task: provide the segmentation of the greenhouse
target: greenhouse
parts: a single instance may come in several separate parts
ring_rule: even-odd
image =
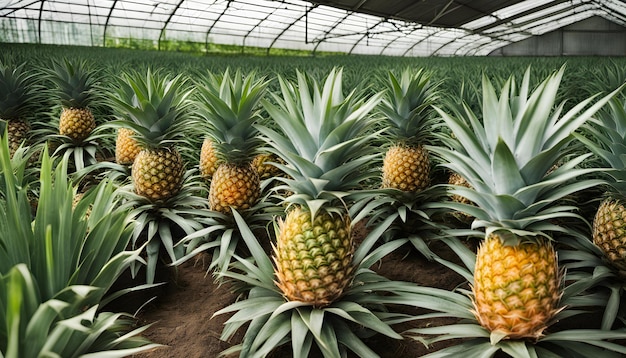
[[[626,0],[339,0],[335,1],[253,0],[0,0],[0,357],[271,358],[414,357],[449,358],[625,358],[626,354]]]

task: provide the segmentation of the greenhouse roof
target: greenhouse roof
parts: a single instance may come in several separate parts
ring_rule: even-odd
[[[166,1],[144,0],[0,0],[0,42],[17,42],[98,46],[108,46],[131,38],[150,42],[159,49],[165,41],[189,41],[203,44],[207,49],[211,43],[270,49],[279,48],[314,51],[401,56],[418,56],[485,55],[496,49],[527,38],[540,35],[591,17],[598,16],[622,26],[626,26],[626,0],[500,0],[341,0],[337,1],[263,0],[173,0]]]

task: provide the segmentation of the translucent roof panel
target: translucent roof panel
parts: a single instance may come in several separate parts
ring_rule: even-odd
[[[358,0],[314,1],[288,0],[48,0],[0,0],[0,42],[17,42],[96,46],[109,46],[125,41],[141,41],[144,45],[158,49],[166,42],[178,41],[199,43],[206,51],[212,44],[233,45],[271,50],[280,48],[319,52],[332,52],[400,56],[432,56],[485,55],[498,48],[532,36],[536,36],[593,16],[599,16],[626,27],[626,3],[622,0],[499,0],[457,0],[451,8],[449,0]]]

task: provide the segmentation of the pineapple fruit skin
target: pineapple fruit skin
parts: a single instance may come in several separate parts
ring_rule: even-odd
[[[603,251],[610,262],[619,270],[619,274],[626,279],[626,222],[624,219],[626,215],[626,208],[623,201],[609,197],[602,202],[597,210],[594,218],[592,235],[594,244],[598,246]]]
[[[473,293],[474,313],[481,325],[490,331],[505,334],[507,339],[539,339],[559,309],[561,276],[555,250],[550,242],[539,240],[522,241],[516,245],[504,245],[503,240],[496,232],[487,237],[478,249],[474,277]]]
[[[64,108],[60,116],[59,129],[60,134],[70,137],[75,142],[80,142],[87,138],[96,127],[96,122],[93,113],[87,108]]]
[[[284,164],[283,160],[274,154],[264,153],[255,156],[252,161],[252,165],[256,168],[260,178],[260,180],[264,180],[276,177],[282,175],[283,173],[280,169],[270,163],[270,162],[277,163],[279,162]]]
[[[205,138],[202,145],[200,155],[199,164],[199,168],[201,176],[205,179],[211,179],[221,163],[217,155],[213,142],[210,138]]]
[[[132,168],[132,177],[136,193],[153,201],[159,201],[166,200],[177,194],[181,187],[184,174],[184,166],[181,155],[175,147],[162,147],[154,149],[144,149],[138,154],[133,163]]]
[[[30,126],[28,122],[20,120],[8,120],[7,123],[7,131],[9,144],[10,154],[11,158],[22,143],[28,139],[28,135],[30,131]]]
[[[211,210],[227,214],[232,211],[231,207],[237,210],[248,209],[256,204],[260,195],[260,181],[259,176],[255,168],[249,163],[242,164],[222,163],[217,169],[213,175],[209,192],[209,202]]]
[[[279,234],[274,252],[274,259],[276,266],[277,285],[288,300],[305,302],[317,307],[325,307],[340,297],[352,281],[354,268],[352,261],[354,247],[349,224],[346,219],[338,215],[332,215],[325,211],[318,212],[312,222],[310,212],[296,208],[288,212],[284,220],[279,222]]]
[[[116,163],[123,165],[131,165],[141,150],[141,148],[133,137],[134,131],[130,129],[126,128],[119,128],[117,135],[115,153]]]
[[[423,145],[412,146],[400,145],[394,145],[388,149],[383,161],[382,178],[382,187],[397,189],[407,192],[417,192],[427,188],[430,184],[430,163],[428,153]]]

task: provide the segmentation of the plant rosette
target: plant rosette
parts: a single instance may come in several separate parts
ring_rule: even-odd
[[[381,235],[389,226],[394,219],[387,220],[374,227],[355,252],[353,260],[356,266],[354,279],[342,296],[322,308],[299,301],[288,301],[277,285],[272,261],[263,250],[241,216],[234,210],[234,216],[243,238],[253,255],[247,259],[236,256],[238,261],[233,270],[221,274],[246,286],[249,290],[247,297],[215,313],[219,315],[233,313],[225,324],[221,339],[228,340],[235,332],[248,323],[243,342],[222,352],[224,356],[238,352],[241,357],[264,357],[279,346],[290,344],[294,357],[307,357],[314,343],[325,357],[341,357],[351,351],[362,357],[378,356],[362,339],[378,333],[396,339],[403,337],[390,326],[412,320],[412,315],[390,311],[390,305],[402,304],[411,306],[415,296],[412,292],[414,284],[406,282],[388,280],[368,268],[396,248],[406,243],[406,240],[395,240],[371,250]]]

